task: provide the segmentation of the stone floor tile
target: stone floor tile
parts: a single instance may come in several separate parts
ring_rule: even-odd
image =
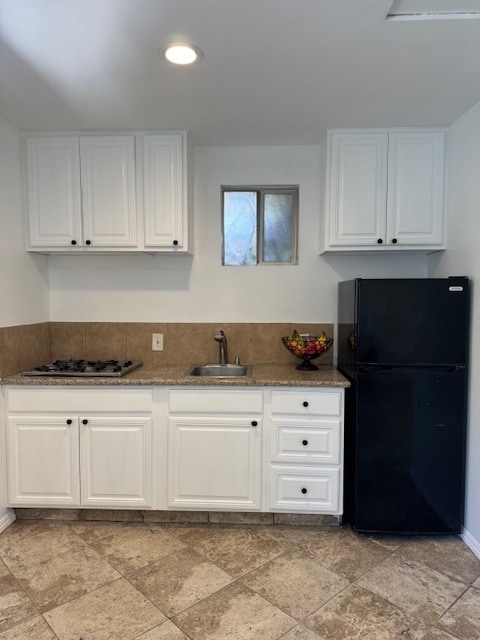
[[[184,549],[155,562],[129,576],[129,581],[163,612],[169,617],[181,612],[231,583],[233,579],[230,575],[211,562],[203,556],[188,549]]]
[[[348,580],[342,577],[317,563],[311,555],[301,550],[289,550],[243,577],[241,581],[253,590],[280,608],[295,619],[300,620],[317,609],[350,584]]]
[[[358,580],[357,584],[370,590],[422,621],[435,624],[441,616],[466,589],[465,583],[456,580],[422,563],[411,560],[407,560],[400,555],[395,555],[388,558]]]
[[[218,525],[204,524],[192,524],[190,525],[182,525],[160,526],[161,530],[165,531],[170,535],[177,538],[187,545],[194,546],[197,541],[202,541],[222,528]],[[151,525],[152,530],[154,530],[155,525]]]
[[[179,524],[208,523],[209,519],[209,514],[205,511],[155,511],[157,510],[150,511],[146,510],[142,512],[143,521],[146,523],[164,523],[162,524],[171,523],[169,524],[175,523]]]
[[[8,568],[6,566],[0,558],[0,577],[2,577],[10,574],[10,572]]]
[[[160,624],[165,620],[165,616],[151,603],[123,578],[113,582],[44,614],[45,618],[60,640],[78,640],[82,638],[90,640],[131,640]]]
[[[330,527],[338,527],[340,524],[340,517],[338,516],[320,514],[282,513],[275,513],[273,516],[273,521],[275,525],[300,526],[313,526],[317,527],[321,526]]]
[[[409,628],[402,631],[401,640],[457,640],[454,636],[436,627],[432,627],[421,624],[417,624],[413,623]]]
[[[473,584],[476,588],[480,589],[480,576]]]
[[[9,574],[0,578],[0,632],[10,628],[38,614],[37,610],[31,601],[23,591],[13,575]]]
[[[12,525],[0,535],[0,556],[7,566],[13,573],[35,564],[51,559],[60,553],[79,551],[86,549],[86,544],[72,529],[69,525],[58,523],[39,524],[23,521]]]
[[[251,640],[277,640],[296,624],[295,620],[260,596],[243,585],[235,583],[214,594],[206,599],[174,617],[173,622],[177,625],[193,640],[228,640],[232,639]]]
[[[110,562],[120,572],[125,575],[161,558],[186,547],[178,538],[167,534],[163,528],[139,527],[132,526],[92,543],[91,546]]]
[[[262,525],[267,526],[273,526],[273,514],[264,512],[217,512],[213,511],[208,513],[208,519],[209,523],[226,524]]]
[[[27,621],[16,626],[7,631],[0,633],[0,640],[57,640],[57,637],[41,615],[27,620]]]
[[[480,576],[480,561],[458,536],[434,536],[430,537],[406,538],[397,551],[405,558],[421,562],[458,580],[471,584]]]
[[[239,577],[279,555],[289,547],[268,532],[255,528],[229,528],[217,529],[204,539],[198,538],[193,547],[223,569],[235,577]]]
[[[84,550],[61,554],[43,562],[25,567],[16,572],[16,578],[26,593],[41,612],[47,611],[97,588],[102,585],[118,579],[121,575],[96,552],[88,547]]]
[[[78,520],[78,509],[67,509],[45,508],[18,508],[14,510],[18,520],[40,520],[63,521],[74,521]]]
[[[439,626],[462,640],[478,640],[480,637],[480,590],[471,587],[459,598],[440,620]]]
[[[280,640],[321,640],[321,638],[318,634],[313,631],[309,629],[303,624],[298,625],[284,635]]]
[[[323,529],[315,531],[303,529],[299,536],[295,536],[295,532],[292,528],[284,534],[289,538],[296,540],[296,544],[312,554],[319,563],[349,580],[353,581],[377,565],[386,557],[393,552],[390,548],[374,543],[345,527],[332,531]]]
[[[83,522],[79,523],[72,523],[71,527],[83,540],[89,544],[96,541],[126,530],[127,525],[124,523],[114,522],[110,523],[94,522]]]
[[[306,627],[318,634],[320,640],[397,640],[408,638],[405,633],[411,625],[406,614],[395,606],[379,596],[356,585],[351,585],[304,620]]]
[[[143,516],[141,510],[103,509],[80,509],[78,513],[78,521],[100,521],[104,522],[109,521],[114,522],[143,523]]]
[[[135,640],[190,640],[172,621],[168,620],[167,621],[144,634],[143,634]]]

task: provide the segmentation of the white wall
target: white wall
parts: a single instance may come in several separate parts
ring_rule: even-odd
[[[471,278],[473,293],[471,339],[470,388],[466,509],[465,530],[465,540],[480,558],[480,406],[478,390],[480,386],[480,336],[479,332],[480,306],[480,103],[451,126],[449,133],[449,151],[448,212],[449,216],[448,249],[443,255],[431,258],[431,272],[434,277],[453,275],[467,275]]]
[[[323,199],[323,185],[322,174],[325,149],[319,146],[294,146],[290,147],[198,147],[194,149],[194,257],[168,256],[58,256],[50,257],[50,288],[51,320],[58,321],[255,322],[332,322],[336,320],[337,298],[337,281],[357,276],[422,276],[426,274],[426,260],[424,256],[324,257],[319,256],[320,215]],[[296,184],[300,186],[299,262],[297,266],[221,267],[221,224],[220,185],[261,185]]]
[[[49,321],[49,304],[47,258],[43,256],[31,256],[25,250],[25,238],[23,208],[23,184],[21,166],[21,136],[16,128],[0,117],[0,301],[0,327]]]
[[[49,311],[47,259],[43,256],[31,257],[25,252],[25,235],[23,221],[23,187],[21,165],[21,137],[18,130],[0,117],[0,327],[48,321]],[[6,509],[6,487],[5,446],[0,445],[0,532],[13,521],[14,516],[12,510]],[[0,388],[0,443],[4,443],[5,431],[2,390]]]

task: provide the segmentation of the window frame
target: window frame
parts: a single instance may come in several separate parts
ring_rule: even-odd
[[[291,266],[298,265],[298,238],[299,216],[299,185],[252,185],[248,186],[244,185],[240,186],[236,185],[221,185],[221,262],[222,266],[232,267],[281,266]],[[255,264],[233,265],[225,263],[225,241],[224,226],[225,222],[224,217],[225,199],[224,194],[227,192],[249,192],[256,193],[256,260]],[[264,207],[265,195],[274,195],[283,194],[291,194],[293,198],[291,245],[291,260],[287,262],[285,261],[264,261]]]

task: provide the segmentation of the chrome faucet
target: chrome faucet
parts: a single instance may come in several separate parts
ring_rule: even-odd
[[[214,338],[219,344],[219,364],[227,364],[228,359],[227,354],[227,340],[224,333],[221,329],[218,334]]]

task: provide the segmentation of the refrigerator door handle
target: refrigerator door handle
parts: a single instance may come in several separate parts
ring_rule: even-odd
[[[420,364],[367,364],[358,366],[358,372],[374,372],[403,369],[421,369],[431,371],[450,372],[454,372],[460,369],[464,369],[464,367],[453,365],[438,365],[424,364],[418,363]]]

